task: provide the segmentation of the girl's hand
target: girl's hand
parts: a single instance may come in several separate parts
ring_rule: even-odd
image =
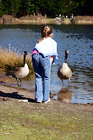
[[[53,60],[53,56],[50,56],[50,65],[52,65]]]

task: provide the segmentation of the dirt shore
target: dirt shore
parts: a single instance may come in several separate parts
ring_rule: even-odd
[[[34,99],[34,94],[36,93],[32,90],[28,90],[21,88],[14,87],[8,86],[0,85],[0,100],[5,101],[9,102],[8,101],[14,102],[12,101],[16,100],[18,102],[24,102],[32,104],[30,105],[34,105],[37,106],[34,104],[37,104]],[[77,104],[65,103],[61,101],[57,100],[51,99],[51,102],[47,104],[53,105],[51,106],[51,110],[53,110],[54,107],[52,107],[56,105],[57,108],[61,108],[59,107],[62,106],[66,108],[68,112],[69,111],[73,111],[72,110],[78,113],[89,113],[87,112],[93,113],[93,106],[92,102],[91,104]],[[42,105],[44,104],[42,103],[41,103]]]
[[[76,16],[72,19],[73,18],[66,18],[64,17],[61,21],[59,17],[53,18],[48,18],[41,15],[34,16],[34,15],[27,16],[18,18],[14,18],[13,16],[9,15],[3,15],[0,19],[0,24],[6,24],[4,25],[9,24],[72,24],[70,23],[79,24],[86,24],[93,25],[93,16]]]

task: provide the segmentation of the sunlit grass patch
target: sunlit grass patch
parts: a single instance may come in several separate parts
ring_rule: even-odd
[[[43,140],[92,140],[93,136],[92,135],[92,119],[93,121],[92,115],[85,115],[80,113],[76,113],[72,112],[72,113],[66,111],[65,113],[63,108],[63,113],[61,112],[54,112],[54,110],[50,112],[50,110],[49,108],[45,108],[46,106],[42,104],[43,105],[39,105],[28,103],[20,104],[20,102],[18,102],[14,101],[13,103],[6,101],[9,103],[1,102],[0,104],[1,108],[0,113],[1,114],[0,119],[0,140],[18,140]],[[51,108],[51,103],[50,106]]]

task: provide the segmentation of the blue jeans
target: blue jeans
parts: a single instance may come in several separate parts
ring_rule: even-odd
[[[49,98],[50,81],[50,58],[49,56],[45,57],[41,54],[37,53],[32,55],[32,60],[33,66],[35,73],[35,78],[36,76],[35,81],[35,100],[39,101],[43,101],[44,102],[48,100]]]

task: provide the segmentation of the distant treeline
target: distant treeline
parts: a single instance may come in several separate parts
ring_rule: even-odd
[[[69,16],[73,13],[75,15],[93,15],[93,7],[92,0],[0,0],[0,17],[5,14],[12,15],[13,17],[17,17],[18,18],[23,16],[35,14],[35,15],[39,13],[43,15],[45,15],[45,14],[49,17],[54,17],[59,15],[59,14],[63,15],[67,15]]]

